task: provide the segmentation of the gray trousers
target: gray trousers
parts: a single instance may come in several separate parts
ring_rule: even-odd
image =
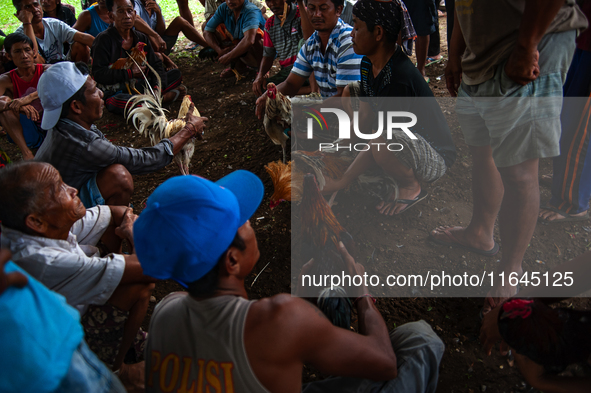
[[[377,382],[366,379],[343,377],[333,377],[321,381],[309,383],[303,386],[302,393],[338,392],[343,393],[410,393],[435,392],[438,380],[439,366],[445,347],[442,341],[425,321],[421,320],[402,325],[390,333],[391,342],[397,359],[398,373],[397,378],[384,382]]]

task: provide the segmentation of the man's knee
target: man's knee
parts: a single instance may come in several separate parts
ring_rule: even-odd
[[[133,178],[127,169],[122,164],[113,164],[108,167],[100,171],[97,176],[97,183],[102,194],[103,187],[100,186],[105,186],[109,188],[113,188],[132,194],[134,190]]]
[[[438,362],[444,354],[445,346],[443,342],[432,329],[430,325],[423,320],[407,323],[392,331],[390,335],[392,345],[397,357],[413,356],[419,352],[428,353],[434,355]]]
[[[536,184],[538,180],[537,171],[539,159],[531,159],[519,164],[507,167],[498,168],[504,183],[509,184],[514,187],[519,187],[530,186]]]

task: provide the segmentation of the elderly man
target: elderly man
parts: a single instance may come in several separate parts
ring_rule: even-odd
[[[0,123],[20,149],[24,159],[33,159],[34,157],[30,149],[39,147],[43,141],[44,135],[40,127],[42,107],[38,98],[37,85],[40,77],[50,65],[34,64],[35,53],[32,40],[21,32],[8,35],[4,43],[8,58],[13,61],[17,68],[0,76]]]
[[[131,347],[147,310],[150,295],[156,280],[144,275],[135,254],[120,254],[122,240],[127,240],[133,252],[132,225],[136,217],[127,206],[100,206],[87,210],[78,197],[76,189],[65,184],[56,169],[47,163],[26,161],[5,167],[0,173],[0,219],[2,223],[1,246],[12,251],[14,262],[50,289],[64,296],[69,304],[77,308],[81,315],[87,343],[103,362],[116,371],[121,370],[119,374],[125,384],[132,377],[128,372],[141,373],[142,364],[133,367],[122,364],[126,354]],[[99,241],[109,254],[103,257],[96,246]]]
[[[32,13],[33,15],[31,22],[34,32],[43,51],[47,62],[53,62],[69,58],[73,61],[81,61],[88,62],[90,57],[89,50],[93,43],[94,37],[77,31],[60,20],[52,18],[43,18],[43,12],[39,0],[13,0],[13,4],[18,12],[23,9]],[[69,54],[64,53],[64,48],[63,43],[70,43],[71,47]],[[18,32],[24,32],[24,24],[15,31]]]
[[[364,286],[352,288],[359,317],[360,334],[334,326],[314,305],[300,298],[285,294],[253,301],[248,300],[244,282],[260,257],[255,233],[249,221],[261,202],[264,191],[262,182],[252,173],[240,169],[215,182],[193,176],[183,176],[170,179],[157,188],[147,201],[147,206],[134,225],[134,235],[138,256],[145,271],[163,279],[172,278],[188,288],[188,292],[173,293],[162,300],[152,316],[146,356],[146,392],[184,391],[193,385],[195,391],[206,391],[203,373],[213,376],[206,381],[224,387],[227,393],[236,387],[245,392],[300,392],[303,364],[308,362],[330,374],[357,378],[334,378],[305,386],[302,392],[389,391],[434,392],[437,384],[439,362],[444,350],[444,344],[423,320],[401,326],[389,335],[385,323]],[[363,266],[357,264],[341,244],[340,250],[350,276],[365,274]],[[212,367],[219,371],[210,374]],[[161,244],[168,244],[166,252]]]
[[[39,96],[45,111],[41,127],[49,130],[45,142],[36,154],[36,160],[50,163],[58,169],[65,182],[78,190],[85,206],[90,207],[103,204],[127,206],[133,193],[133,182],[131,174],[143,174],[152,172],[162,168],[171,162],[174,154],[178,153],[191,138],[201,136],[206,118],[193,117],[191,109],[185,119],[187,123],[183,129],[169,139],[164,139],[153,147],[137,149],[112,145],[93,123],[101,118],[103,113],[103,93],[97,88],[96,83],[91,77],[82,73],[73,63],[66,62],[54,65],[41,77],[39,84]]]
[[[175,68],[165,72],[162,62],[155,54],[147,35],[133,29],[137,16],[131,0],[107,0],[106,5],[113,25],[98,35],[92,48],[93,65],[92,70],[93,76],[107,97],[106,102],[108,111],[123,115],[124,108],[131,96],[125,89],[125,83],[132,79],[138,79],[143,82],[145,73],[151,86],[157,86],[157,77],[145,65],[140,68],[136,65],[126,70],[109,68],[120,58],[127,58],[140,41],[145,44],[145,60],[157,72],[161,82],[162,92],[162,102],[168,102],[173,101],[186,94],[186,89],[182,83],[181,71]],[[141,86],[139,91],[144,90]]]
[[[360,81],[360,65],[362,56],[357,55],[352,48],[351,35],[352,27],[344,23],[339,17],[343,7],[343,0],[308,0],[307,5],[307,12],[315,31],[301,49],[290,73],[286,80],[277,87],[280,92],[288,96],[296,95],[307,79],[313,72],[321,94],[324,97],[341,96],[345,87],[351,82]],[[263,117],[267,94],[265,93],[256,100],[256,113],[259,118]]]
[[[221,64],[231,66],[221,73],[220,77],[231,77],[235,74],[240,75],[249,66],[258,69],[261,62],[263,49],[263,32],[265,21],[259,9],[248,0],[228,0],[219,6],[210,20],[206,24],[204,35],[207,44],[217,52]],[[216,30],[221,33],[222,39],[216,34]]]

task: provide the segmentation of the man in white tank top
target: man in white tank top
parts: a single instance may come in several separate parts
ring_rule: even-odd
[[[243,283],[257,262],[260,255],[255,234],[249,221],[262,200],[264,189],[261,180],[250,172],[238,170],[214,183],[196,176],[182,176],[169,179],[155,190],[134,226],[134,240],[137,254],[145,274],[161,279],[173,279],[188,289],[189,293],[179,292],[171,294],[161,301],[152,316],[149,339],[146,349],[146,392],[308,392],[434,392],[437,384],[439,363],[444,349],[443,343],[424,321],[405,324],[389,334],[385,323],[365,287],[357,289],[355,304],[359,319],[359,334],[333,326],[320,310],[304,299],[283,294],[254,301],[249,300]],[[326,374],[341,376],[301,386],[303,363],[311,364]],[[356,263],[341,244],[340,251],[351,274],[364,274],[364,267]]]

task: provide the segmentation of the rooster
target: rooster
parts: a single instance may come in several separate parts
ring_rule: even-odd
[[[266,133],[275,145],[281,145],[283,152],[283,163],[286,163],[286,143],[289,138],[286,132],[291,126],[291,100],[278,91],[276,85],[270,82],[267,86],[267,98],[265,106],[265,113],[263,123]]]
[[[136,46],[132,48],[130,52],[128,52],[128,58],[120,58],[108,67],[111,69],[128,69],[132,68],[135,63],[140,67],[146,65],[146,52],[144,52],[144,48],[146,44],[142,42],[138,42]],[[129,83],[125,81],[125,85],[129,94],[132,94],[131,90],[133,90],[136,94],[141,94],[135,87],[135,79],[132,79]],[[130,88],[130,83],[131,83],[131,89]]]
[[[588,361],[591,352],[591,340],[589,333],[591,326],[591,312],[584,310],[575,310],[567,308],[550,308],[537,299],[533,300],[521,299],[509,299],[503,304],[498,323],[499,332],[504,341],[518,353],[525,356],[544,367],[547,372],[556,373],[563,371],[569,364]]]
[[[127,104],[130,109],[126,116],[140,133],[142,135],[150,138],[152,145],[159,143],[162,139],[169,138],[181,130],[186,124],[184,119],[191,105],[192,101],[190,95],[185,95],[180,107],[177,119],[167,120],[166,116],[160,102],[161,99],[158,93],[161,89],[158,89],[156,94],[149,94],[137,95],[131,98]],[[173,160],[178,165],[180,170],[183,175],[189,175],[189,170],[190,162],[194,152],[194,142],[190,141],[184,145],[181,151],[174,156]],[[199,112],[195,107],[192,115],[200,116]]]
[[[338,274],[345,269],[345,264],[338,250],[338,245],[341,240],[351,253],[353,249],[353,239],[337,220],[329,206],[320,192],[314,174],[305,174],[303,181],[303,193],[300,208],[301,222],[302,256],[305,261],[314,258],[314,263],[309,274],[315,276],[321,276],[333,274]],[[334,325],[348,329],[350,325],[352,306],[343,288],[325,288],[320,294],[317,304]]]

